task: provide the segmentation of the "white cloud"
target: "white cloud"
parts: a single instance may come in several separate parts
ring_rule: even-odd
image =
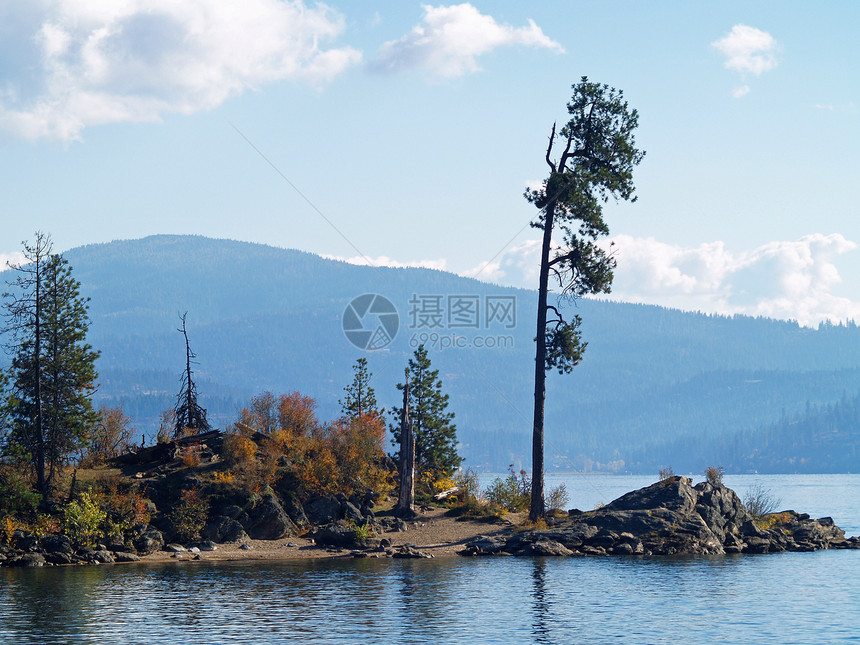
[[[399,261],[387,256],[368,257],[362,256],[345,257],[328,255],[322,255],[323,258],[341,261],[358,266],[392,267],[397,268],[410,267],[446,270],[448,262],[444,259],[407,261]]]
[[[20,264],[26,260],[26,258],[22,252],[13,252],[11,253],[0,253],[0,272],[1,272],[7,269],[9,264],[14,265]]]
[[[725,314],[740,314],[797,320],[801,325],[813,326],[824,320],[843,321],[850,319],[860,320],[860,303],[834,294],[834,290],[842,280],[834,261],[837,256],[858,250],[858,245],[839,234],[812,234],[793,241],[774,241],[749,251],[731,253],[721,240],[690,247],[667,244],[654,239],[620,235],[612,239],[614,256],[618,262],[611,298],[617,300],[659,305],[686,310]],[[540,246],[540,240],[530,240],[508,250],[484,268],[484,264],[462,274],[490,282],[532,289],[537,287]]]
[[[813,106],[815,109],[841,113],[856,114],[857,112],[857,106],[852,102],[840,105],[832,104],[816,104]]]
[[[508,286],[516,286],[528,288],[535,288],[538,282],[541,246],[541,240],[528,240],[507,250],[496,258],[482,263],[463,273],[464,276],[471,277],[487,282],[491,282]]]
[[[564,51],[562,46],[545,35],[533,21],[529,20],[527,26],[517,28],[500,24],[491,16],[482,14],[472,4],[464,4],[438,7],[423,5],[422,23],[414,27],[411,32],[399,40],[387,42],[381,47],[373,67],[380,70],[393,71],[415,67],[423,67],[439,77],[452,78],[479,71],[478,57],[499,47],[516,45],[547,48],[560,53]]]
[[[322,83],[362,60],[360,51],[347,47],[325,49],[320,43],[335,40],[344,30],[344,18],[322,4],[307,8],[301,0],[246,0],[242,2],[215,0],[106,0],[83,2],[76,0],[47,0],[7,10],[18,30],[13,34],[0,26],[0,49],[7,61],[0,90],[0,128],[26,138],[78,139],[84,127],[109,123],[155,121],[167,113],[189,114],[218,106],[229,97],[262,84],[284,79]]]
[[[730,33],[721,39],[711,43],[725,58],[724,67],[737,71],[744,77],[750,74],[757,76],[776,67],[777,63],[776,55],[777,41],[767,32],[742,24],[737,24],[732,29]],[[734,89],[732,94],[734,98],[741,98],[750,92],[749,86],[744,84]]]
[[[743,24],[736,24],[727,36],[712,43],[726,58],[725,67],[744,73],[749,73],[757,76],[775,67],[777,63],[775,56],[776,40],[768,33]]]
[[[727,314],[735,313],[795,320],[804,325],[814,325],[824,320],[860,319],[860,303],[836,295],[832,292],[841,282],[841,276],[833,261],[836,256],[856,250],[858,245],[839,234],[812,234],[793,241],[774,241],[749,251],[738,253],[729,252],[721,241],[688,248],[662,243],[650,238],[637,238],[622,235],[614,238],[618,264],[612,297],[627,301],[657,304],[684,309]]]

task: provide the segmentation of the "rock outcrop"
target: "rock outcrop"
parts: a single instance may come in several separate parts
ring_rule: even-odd
[[[568,519],[554,521],[547,529],[522,531],[507,537],[481,537],[468,543],[460,555],[487,555],[500,554],[557,556],[596,555],[648,555],[758,553],[850,548],[860,548],[860,538],[847,538],[831,518],[811,519],[809,515],[788,511],[770,514],[756,520],[748,512],[735,492],[721,484],[706,482],[693,486],[687,477],[672,477],[645,488],[628,493],[602,508],[589,512],[572,512]]]

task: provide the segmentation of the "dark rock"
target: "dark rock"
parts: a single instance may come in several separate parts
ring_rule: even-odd
[[[696,505],[696,511],[702,518],[710,530],[721,542],[725,542],[729,535],[739,536],[741,526],[752,518],[735,492],[721,484],[715,485],[705,480],[694,488],[698,494]]]
[[[54,565],[69,565],[76,561],[72,553],[59,551],[57,552],[46,552],[44,555],[45,560]]]
[[[310,522],[299,499],[293,491],[283,496],[283,506],[284,510],[295,525],[300,529],[304,529],[310,527]]]
[[[330,546],[342,548],[371,548],[379,545],[380,541],[372,538],[369,540],[361,542],[356,540],[356,532],[354,527],[349,525],[344,520],[339,522],[326,525],[317,528],[310,536],[314,543],[321,546]]]
[[[665,509],[683,514],[691,513],[695,508],[697,496],[691,485],[691,481],[686,477],[675,476],[661,481],[644,488],[628,493],[606,505],[600,510],[636,510]]]
[[[237,521],[225,516],[220,516],[211,521],[205,528],[203,532],[203,539],[219,543],[246,542],[250,539],[246,533],[242,525]]]
[[[142,555],[148,555],[160,550],[164,545],[164,538],[162,533],[158,530],[154,528],[149,528],[134,541],[134,546],[138,553]]]
[[[504,537],[496,536],[488,536],[482,535],[470,541],[466,544],[464,549],[459,552],[462,555],[474,556],[481,555],[492,555],[500,552],[505,549],[507,541]],[[389,543],[382,546],[389,546]],[[384,543],[389,541],[383,540]]]
[[[44,567],[46,563],[45,557],[39,553],[27,553],[12,558],[7,561],[7,566],[25,568],[37,568]]]
[[[542,556],[569,556],[574,553],[558,542],[545,538],[541,538],[530,544],[527,550],[529,555]]]
[[[70,555],[74,553],[74,549],[68,537],[64,535],[49,535],[41,539],[41,545],[45,552],[52,554],[61,553]]]
[[[343,518],[341,505],[337,499],[333,497],[316,496],[312,498],[304,504],[303,508],[307,518],[312,525],[320,525],[329,524]]]
[[[226,517],[230,519],[237,520],[244,513],[244,509],[238,506],[231,504],[227,504],[222,506],[217,509],[217,514]]]
[[[281,506],[276,497],[271,493],[264,496],[260,502],[249,513],[249,521],[244,527],[251,539],[274,540],[289,536],[294,536],[298,534],[298,529]]]
[[[362,523],[364,520],[364,516],[357,506],[347,500],[342,502],[341,508],[342,506],[343,517],[348,520],[358,523]]]
[[[433,558],[433,555],[419,550],[413,545],[404,545],[394,550],[390,557],[401,559],[426,559]]]

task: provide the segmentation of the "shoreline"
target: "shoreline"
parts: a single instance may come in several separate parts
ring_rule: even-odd
[[[163,550],[141,557],[140,562],[162,563],[167,562],[205,562],[318,560],[352,558],[379,558],[396,557],[391,554],[403,547],[411,547],[434,558],[458,557],[458,552],[463,550],[467,544],[480,536],[501,536],[511,534],[519,518],[518,514],[510,514],[507,518],[493,522],[463,521],[445,515],[447,508],[435,508],[421,513],[408,523],[406,531],[388,531],[378,534],[378,538],[389,541],[387,546],[362,549],[335,547],[314,544],[313,540],[305,537],[287,537],[274,540],[251,540],[240,542],[217,544],[215,550],[195,553],[189,551],[176,553]],[[242,549],[243,545],[248,545],[251,549]]]

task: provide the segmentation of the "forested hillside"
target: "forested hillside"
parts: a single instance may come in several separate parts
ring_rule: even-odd
[[[153,433],[160,411],[172,406],[185,356],[178,315],[187,311],[189,339],[198,356],[198,390],[215,426],[229,423],[250,396],[267,388],[276,393],[298,390],[317,399],[321,418],[334,418],[355,358],[367,356],[379,402],[389,407],[397,403],[396,384],[416,343],[431,333],[472,342],[479,336],[502,345],[494,348],[446,347],[427,342],[434,368],[438,368],[454,412],[466,465],[495,470],[529,462],[535,297],[531,291],[503,288],[435,270],[359,267],[305,253],[254,244],[185,236],[159,236],[76,248],[65,254],[90,301],[92,345],[101,350],[98,400],[122,404],[142,432]],[[546,435],[548,466],[557,469],[651,470],[670,463],[679,473],[722,458],[732,468],[750,470],[767,466],[792,472],[795,462],[782,458],[781,425],[800,414],[855,397],[860,390],[860,331],[853,325],[806,329],[789,322],[685,313],[658,307],[588,300],[577,304],[588,346],[584,362],[569,376],[550,375],[548,386]],[[516,324],[455,328],[446,322],[438,329],[417,326],[415,297],[473,297],[484,307],[488,296],[516,298]],[[400,331],[389,347],[368,353],[353,346],[342,333],[342,313],[352,298],[364,293],[381,293],[394,303],[400,314]],[[761,451],[732,461],[721,445],[769,435]],[[833,470],[825,454],[810,449],[808,470]],[[858,434],[846,431],[838,437],[856,447]],[[858,407],[840,409],[849,424]]]

